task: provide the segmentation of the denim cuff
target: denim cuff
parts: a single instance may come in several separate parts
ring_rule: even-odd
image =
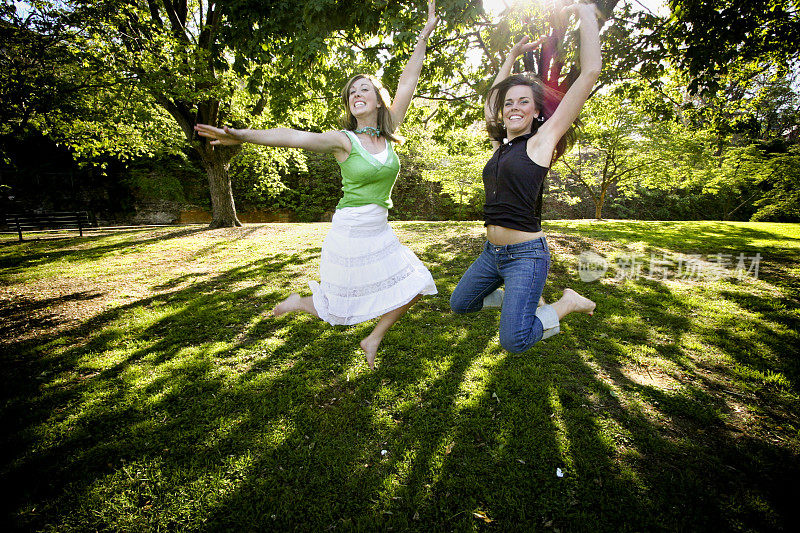
[[[548,338],[560,332],[559,318],[554,308],[550,305],[545,305],[538,308],[536,312],[536,315],[542,323],[543,327],[543,332],[542,339]]]
[[[483,309],[490,308],[501,308],[503,303],[504,295],[504,290],[501,288],[499,288],[484,298],[483,303]]]

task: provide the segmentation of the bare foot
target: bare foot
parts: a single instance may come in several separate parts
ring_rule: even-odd
[[[565,288],[563,292],[563,297],[567,299],[572,308],[571,310],[575,312],[582,312],[593,316],[593,312],[596,306],[595,302],[582,296],[572,289]]]
[[[374,370],[374,363],[378,348],[382,339],[376,340],[369,337],[365,337],[360,343],[360,345],[366,356],[366,359],[370,370]]]
[[[298,293],[292,293],[284,300],[275,306],[272,310],[272,314],[274,317],[278,317],[288,312],[296,311],[300,309],[298,305],[301,298]]]
[[[541,295],[538,303],[538,307],[542,307],[542,306],[546,305],[546,303],[543,297]]]

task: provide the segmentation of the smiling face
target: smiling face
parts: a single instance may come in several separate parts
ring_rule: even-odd
[[[357,118],[366,116],[381,107],[375,88],[371,81],[366,78],[358,78],[350,86],[348,90],[348,106],[351,113]]]
[[[510,138],[531,132],[531,126],[533,122],[539,115],[539,110],[534,98],[534,94],[532,88],[527,85],[514,85],[507,90],[503,103],[503,121]]]
[[[382,135],[388,134],[390,139],[396,142],[402,142],[401,137],[394,135],[395,128],[393,118],[391,114],[391,96],[378,79],[366,74],[357,74],[344,85],[341,94],[341,100],[345,113],[341,120],[343,128],[349,130],[354,130],[366,127],[371,127],[379,129]]]

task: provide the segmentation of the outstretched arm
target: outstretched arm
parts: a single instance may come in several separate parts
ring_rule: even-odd
[[[340,132],[336,131],[317,133],[303,131],[286,128],[276,128],[265,130],[235,129],[227,127],[219,128],[203,124],[196,124],[195,129],[199,135],[212,139],[210,145],[234,145],[249,142],[268,146],[300,148],[321,153],[350,153],[350,143],[346,136]]]
[[[588,98],[600,74],[602,64],[600,42],[599,38],[598,11],[594,4],[581,4],[569,5],[565,10],[577,14],[580,20],[580,59],[581,71],[578,77],[569,88],[553,114],[539,129],[537,136],[542,140],[552,145],[548,154],[548,159],[557,142],[567,131],[578,116],[584,104]]]
[[[414,51],[400,77],[395,95],[390,110],[392,118],[396,127],[401,124],[410,105],[422,68],[426,53],[427,41],[439,21],[439,17],[435,13],[435,0],[431,0],[428,5],[428,20],[418,38]]]
[[[514,64],[518,57],[529,51],[534,50],[539,47],[545,38],[541,38],[533,43],[529,43],[529,36],[524,36],[515,44],[509,52],[496,77],[491,87],[493,87],[505,79],[509,77]],[[484,107],[485,118],[487,122],[493,120],[493,114],[494,102],[496,95],[490,90],[486,101]],[[493,139],[491,141],[494,148],[498,147],[500,143]]]

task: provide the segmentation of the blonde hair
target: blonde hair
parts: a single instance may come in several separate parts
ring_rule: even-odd
[[[348,81],[341,94],[345,112],[340,121],[342,127],[348,130],[356,130],[358,126],[357,120],[350,110],[349,99],[349,92],[354,83],[360,79],[367,79],[372,84],[377,96],[378,105],[379,103],[377,126],[382,135],[394,142],[399,143],[403,143],[406,139],[400,135],[395,133],[395,125],[390,111],[391,97],[388,91],[377,79],[372,76],[364,74],[357,74]]]

